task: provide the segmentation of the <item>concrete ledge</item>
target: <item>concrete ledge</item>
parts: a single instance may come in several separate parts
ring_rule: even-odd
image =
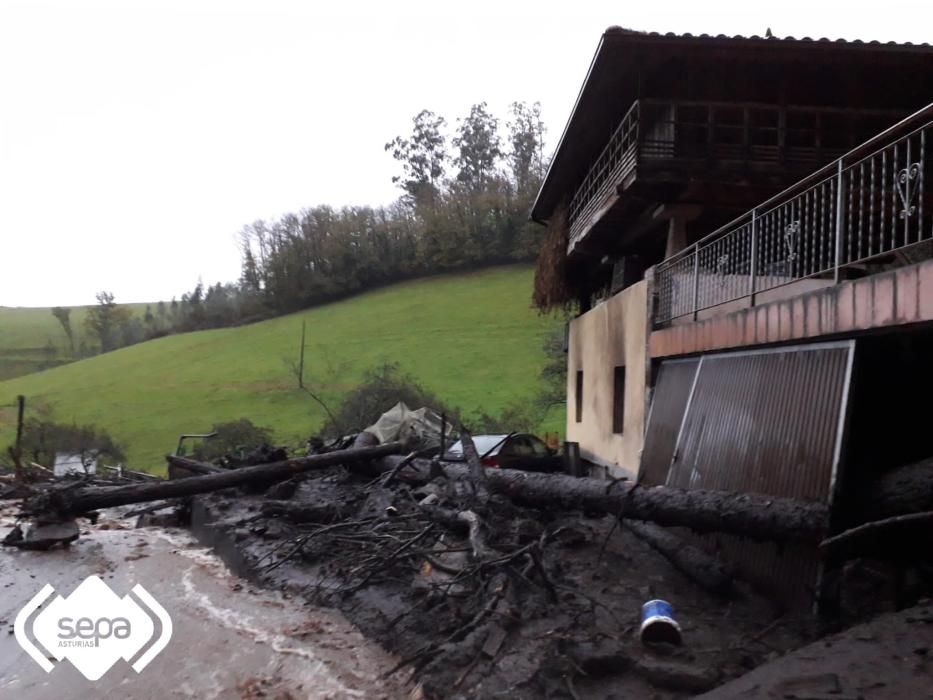
[[[806,293],[794,297],[728,313],[692,323],[683,324],[652,332],[649,339],[649,352],[651,359],[733,348],[788,342],[848,334],[904,325],[933,322],[933,259],[921,263]]]

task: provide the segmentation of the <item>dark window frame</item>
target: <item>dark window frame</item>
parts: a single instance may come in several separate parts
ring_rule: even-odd
[[[576,373],[575,398],[575,423],[582,423],[583,405],[583,370],[577,370]]]
[[[613,434],[624,434],[625,404],[625,396],[626,370],[625,366],[615,366],[613,373]]]

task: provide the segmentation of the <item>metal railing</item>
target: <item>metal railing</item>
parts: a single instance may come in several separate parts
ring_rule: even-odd
[[[655,267],[655,326],[663,326],[673,320],[747,297],[754,303],[754,295],[805,279],[823,279],[838,282],[847,268],[860,268],[863,275],[890,265],[903,264],[933,256],[933,208],[925,199],[933,146],[933,103],[873,138]]]
[[[777,174],[805,174],[807,170],[840,156],[900,116],[900,112],[885,110],[859,110],[746,102],[740,103],[705,101],[641,99],[633,103],[618,124],[571,199],[568,211],[571,244],[580,239],[594,222],[596,214],[610,203],[610,196],[638,166],[654,167],[671,172],[681,172],[685,180],[692,172],[704,176],[714,168],[767,171]]]
[[[639,102],[635,101],[618,125],[571,200],[568,210],[568,219],[571,225],[570,235],[572,241],[577,238],[583,225],[601,204],[607,195],[635,165],[638,140]]]

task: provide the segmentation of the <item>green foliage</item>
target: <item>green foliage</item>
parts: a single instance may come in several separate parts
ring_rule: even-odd
[[[487,104],[483,102],[472,107],[469,115],[461,121],[457,135],[452,142],[457,151],[455,162],[459,169],[457,179],[466,185],[471,192],[482,192],[495,174],[496,166],[502,155],[500,148],[500,139],[498,133],[498,120],[487,111]]]
[[[432,205],[438,190],[438,185],[444,174],[447,159],[446,140],[442,132],[447,120],[428,110],[423,110],[413,118],[413,130],[409,138],[398,136],[385,145],[385,150],[391,152],[393,157],[402,165],[403,175],[393,177],[393,182],[399,184],[413,203],[419,207]]]
[[[96,295],[97,305],[89,308],[84,321],[86,329],[98,342],[102,352],[108,352],[125,343],[127,337],[134,337],[123,327],[132,319],[131,312],[124,306],[117,305],[113,293],[102,291]]]
[[[165,454],[174,450],[179,434],[205,432],[216,423],[248,418],[256,425],[272,427],[276,444],[300,444],[319,430],[327,414],[298,387],[281,360],[296,357],[302,320],[307,323],[306,382],[333,408],[361,381],[366,370],[389,361],[450,404],[471,410],[463,417],[469,423],[477,406],[494,415],[518,397],[533,396],[545,358],[540,347],[546,335],[559,324],[553,317],[541,317],[527,305],[533,272],[528,265],[493,268],[479,272],[440,276],[391,286],[349,299],[258,323],[228,328],[173,335],[0,383],[0,447],[14,441],[16,394],[27,395],[27,416],[32,416],[44,402],[55,405],[55,420],[103,425],[125,447],[128,467],[162,473]],[[26,343],[37,334],[40,347],[48,334],[60,340],[62,335],[48,307],[25,314],[0,314],[0,344],[14,336]],[[553,410],[539,430],[563,430],[563,416]],[[78,323],[82,309],[72,311],[72,323]],[[45,325],[26,326],[32,320]]]
[[[467,426],[475,434],[502,434],[514,432],[528,432],[533,433],[540,427],[542,413],[533,402],[523,401],[516,401],[506,406],[499,414],[493,415],[483,412]]]
[[[504,407],[500,413],[492,415],[482,411],[469,427],[477,434],[486,433],[534,432],[542,426],[548,424],[548,417],[557,409],[565,409],[566,397],[567,360],[564,349],[565,327],[561,325],[556,327],[544,337],[542,347],[546,360],[539,373],[540,380],[528,399],[513,400]],[[564,410],[558,412],[563,416]]]
[[[547,411],[556,406],[563,406],[566,401],[567,367],[567,355],[565,350],[566,334],[565,326],[569,319],[566,315],[560,318],[561,324],[553,329],[544,339],[542,347],[546,360],[539,374],[540,379],[539,390],[536,400],[538,404],[543,410]]]
[[[507,157],[518,195],[526,195],[537,188],[544,176],[545,166],[543,155],[543,148],[545,129],[541,115],[540,103],[536,102],[532,105],[514,101],[510,106],[511,118],[507,125],[509,130],[508,138],[510,147]]]
[[[400,401],[413,410],[423,407],[429,407],[439,413],[444,412],[453,418],[457,415],[457,411],[448,406],[435,394],[421,385],[415,378],[401,370],[398,363],[386,362],[365,373],[362,381],[344,397],[343,401],[337,408],[333,419],[328,419],[322,428],[322,434],[329,437],[336,437],[346,433],[359,431],[372,424],[386,411]]]
[[[181,330],[216,327],[243,319],[284,313],[327,302],[398,281],[431,274],[533,259],[539,247],[540,231],[528,221],[528,213],[544,172],[543,133],[539,104],[514,103],[507,131],[508,152],[503,152],[498,119],[489,112],[486,103],[478,103],[460,123],[452,143],[454,154],[448,154],[444,118],[425,109],[414,117],[412,134],[394,138],[385,147],[401,165],[401,174],[393,178],[405,194],[397,203],[387,208],[314,206],[270,221],[258,220],[240,231],[242,266],[239,284],[214,291],[219,300],[215,314],[205,312],[211,293],[203,298],[200,286],[181,299],[175,324]],[[444,180],[446,165],[452,161],[457,169],[454,179]]]
[[[215,437],[198,441],[191,455],[196,459],[206,461],[212,461],[226,455],[234,454],[263,445],[272,443],[273,432],[270,428],[255,426],[252,421],[246,418],[241,418],[237,420],[215,423],[209,431],[217,433]]]
[[[99,352],[99,346],[84,331],[84,320],[89,307],[73,307],[68,310],[68,318],[74,339],[74,350],[60,322],[48,307],[36,308],[13,308],[0,306],[0,381],[55,367]],[[123,305],[135,316],[142,312],[144,305]],[[49,352],[49,346],[54,346],[56,353]]]
[[[52,316],[60,323],[68,341],[68,345],[72,355],[75,353],[75,339],[70,319],[71,309],[67,307],[55,307],[51,309]]]
[[[33,461],[49,468],[53,467],[57,453],[80,454],[86,464],[96,458],[117,462],[123,462],[125,457],[122,447],[104,430],[92,425],[85,425],[58,423],[42,418],[30,418],[24,422],[22,445],[24,461]],[[11,445],[7,452],[12,451]]]

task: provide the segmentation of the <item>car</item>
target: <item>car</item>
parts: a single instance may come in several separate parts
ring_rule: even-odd
[[[483,467],[520,469],[528,471],[549,472],[560,471],[562,467],[562,459],[539,438],[532,434],[515,432],[517,433],[489,435],[474,435],[473,441]],[[445,453],[445,461],[465,461],[462,442],[458,440]]]

